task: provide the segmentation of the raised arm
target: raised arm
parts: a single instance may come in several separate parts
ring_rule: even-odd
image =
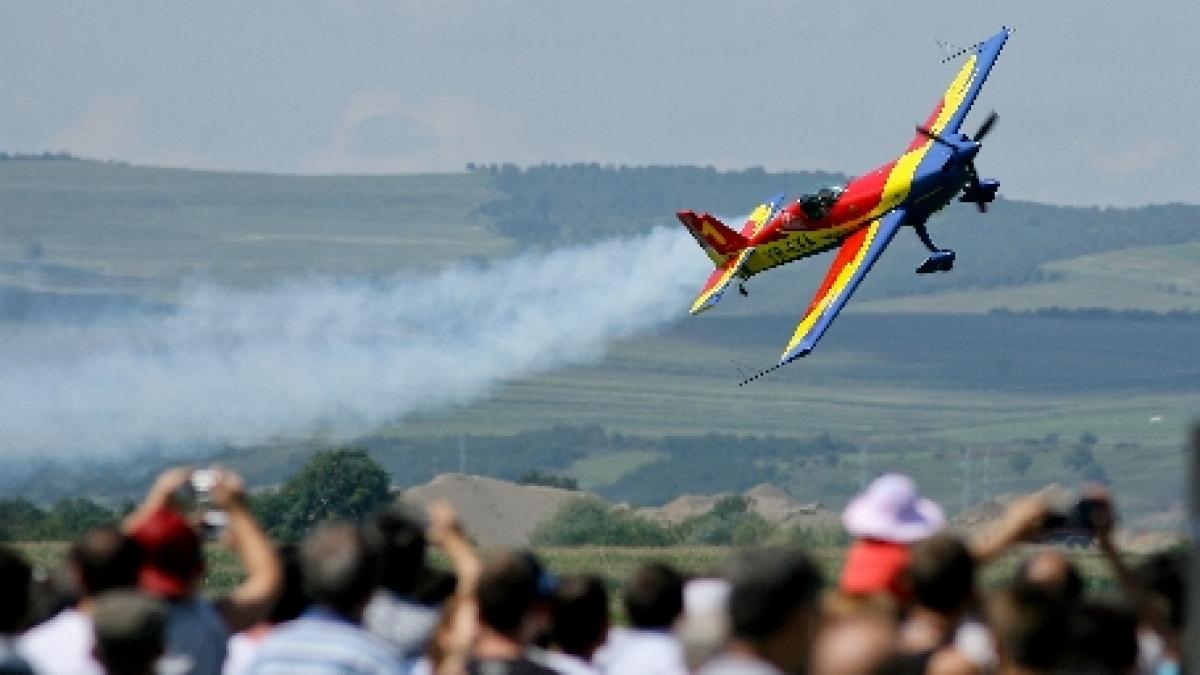
[[[244,581],[223,598],[217,600],[216,606],[232,632],[242,630],[262,620],[269,612],[279,592],[282,581],[282,567],[275,547],[249,510],[242,479],[233,472],[219,470],[212,491],[213,503],[228,514],[227,543],[240,560],[246,576]]]
[[[980,538],[971,544],[973,554],[980,564],[985,564],[999,557],[1018,543],[1032,540],[1041,534],[1049,509],[1046,498],[1038,493],[1015,500],[1008,508],[999,522]]]

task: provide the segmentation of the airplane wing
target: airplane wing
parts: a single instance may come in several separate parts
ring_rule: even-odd
[[[975,47],[968,58],[923,126],[938,135],[945,133],[957,133],[981,89],[1000,52],[1012,31],[1006,27]],[[913,149],[930,140],[919,133],[913,140],[909,149]]]
[[[820,286],[780,359],[781,365],[806,355],[811,352],[826,330],[892,239],[898,229],[905,224],[907,213],[904,209],[896,209],[882,216],[845,239]]]

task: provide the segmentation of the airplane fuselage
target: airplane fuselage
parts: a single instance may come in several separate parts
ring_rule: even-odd
[[[950,149],[925,138],[915,141],[900,157],[848,182],[823,213],[811,213],[800,199],[783,208],[748,244],[754,248],[754,257],[761,257],[761,264],[747,267],[744,278],[792,261],[818,254],[836,247],[846,238],[899,206],[928,216],[946,206],[967,185],[968,175],[963,158],[971,159],[979,146],[966,141],[957,158]]]

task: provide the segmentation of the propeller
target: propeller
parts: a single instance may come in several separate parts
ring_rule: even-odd
[[[975,143],[980,143],[994,128],[998,120],[998,113],[993,110],[984,120],[972,138]],[[929,129],[922,126],[917,126],[916,131],[932,141],[949,148],[954,154],[959,150],[957,146],[943,138]],[[978,174],[972,160],[966,167],[968,175],[969,191],[977,194],[982,190]],[[976,205],[980,213],[987,213],[986,202],[982,201],[975,201]]]
[[[974,135],[973,140],[978,143],[982,142],[983,138],[987,136],[994,127],[998,119],[998,112],[992,111],[982,124]]]

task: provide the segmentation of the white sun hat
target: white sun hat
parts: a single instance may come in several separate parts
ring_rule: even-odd
[[[941,529],[945,523],[945,517],[941,508],[936,502],[919,496],[916,485],[910,477],[900,474],[885,474],[875,479],[866,490],[850,502],[842,514],[842,522],[848,532],[858,538],[869,538],[898,543],[911,543],[927,538]]]

